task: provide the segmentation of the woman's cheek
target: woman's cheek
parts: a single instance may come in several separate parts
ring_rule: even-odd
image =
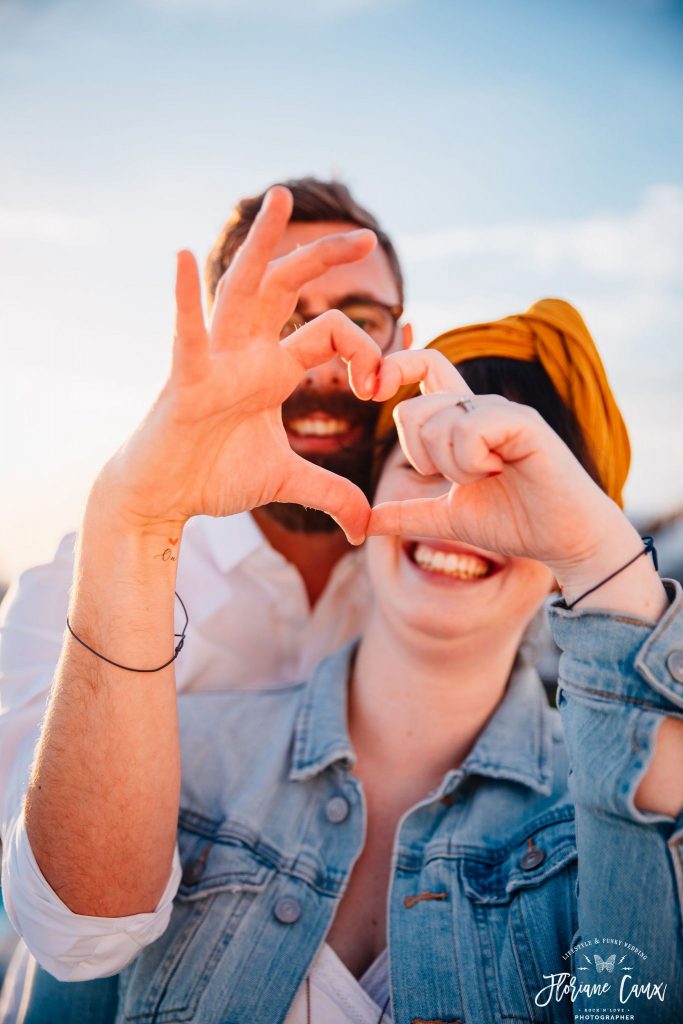
[[[375,536],[367,538],[363,547],[366,569],[373,593],[377,595],[381,593],[383,585],[387,585],[393,559],[394,559],[397,546],[397,538],[389,536]]]
[[[514,569],[514,577],[518,583],[516,588],[519,592],[520,607],[525,607],[532,615],[540,605],[541,605],[552,589],[554,582],[554,577],[551,571],[542,563],[529,559],[511,559],[511,565]]]

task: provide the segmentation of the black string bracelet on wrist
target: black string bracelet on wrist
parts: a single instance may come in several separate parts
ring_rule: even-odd
[[[643,555],[651,554],[655,570],[658,571],[658,560],[653,538],[649,535],[641,538],[644,544],[643,549],[627,562],[614,572],[598,583],[586,591],[570,603],[565,603],[565,608],[570,611],[573,608],[583,599],[597,590],[629,567]]]
[[[183,610],[185,617],[185,622],[180,634],[174,632],[174,637],[179,638],[172,657],[163,664],[155,668],[135,668],[123,665],[108,658],[96,651],[76,635],[70,623],[67,615],[66,624],[71,634],[77,642],[100,659],[113,666],[127,671],[141,673],[155,673],[169,666],[178,656],[184,645],[189,619],[187,610],[179,594],[175,591],[175,596],[178,600]]]

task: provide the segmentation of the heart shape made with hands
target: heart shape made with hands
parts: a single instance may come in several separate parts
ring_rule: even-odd
[[[576,510],[579,497],[585,506],[576,520],[584,530],[597,502],[585,490],[601,493],[560,439],[534,410],[496,395],[474,395],[448,358],[435,350],[408,350],[383,357],[370,337],[339,310],[328,310],[283,339],[282,326],[295,308],[302,288],[334,266],[363,259],[377,242],[366,230],[330,235],[274,259],[291,214],[292,196],[280,186],[270,191],[246,239],[219,283],[209,326],[203,315],[198,269],[191,253],[179,253],[176,290],[177,316],[171,378],[143,428],[123,450],[127,485],[144,517],[179,524],[196,514],[229,515],[276,501],[298,503],[326,511],[341,525],[352,544],[381,533],[456,539],[482,549],[546,560],[561,548],[563,535],[552,522],[567,524],[567,507]],[[400,402],[394,411],[401,447],[412,466],[421,474],[439,474],[452,484],[448,492],[432,498],[383,502],[372,509],[357,485],[297,455],[289,443],[282,419],[282,404],[305,379],[307,371],[335,357],[347,362],[350,386],[358,398],[386,402],[404,385],[420,383],[421,396]]]
[[[502,458],[481,446],[477,454],[477,466],[456,467],[448,419],[440,413],[448,412],[451,420],[454,412],[461,417],[473,408],[476,396],[454,365],[441,353],[432,349],[399,351],[383,358],[373,401],[385,402],[395,397],[401,389],[414,384],[420,384],[420,397],[407,397],[392,409],[399,442],[406,458],[417,472],[424,476],[440,475],[452,483],[465,484],[501,474]],[[413,499],[385,502],[372,508],[367,531],[368,535],[414,532],[416,527],[421,535],[437,537],[451,537],[453,532],[447,514],[448,494],[435,499]],[[497,400],[499,396],[480,396],[478,401]]]

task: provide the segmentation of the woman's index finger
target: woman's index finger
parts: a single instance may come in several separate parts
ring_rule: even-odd
[[[473,393],[460,373],[443,354],[433,349],[402,350],[385,357],[382,366],[379,386],[374,397],[376,401],[386,401],[394,396],[402,386],[419,383],[421,392],[427,394],[450,392],[469,398]]]
[[[426,374],[422,379],[420,385],[423,394],[451,392],[464,397],[473,397],[474,393],[456,368],[444,354],[434,349],[423,349],[422,354],[426,360]]]

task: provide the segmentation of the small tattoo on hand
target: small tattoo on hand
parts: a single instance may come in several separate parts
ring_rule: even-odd
[[[163,562],[171,561],[175,562],[176,558],[173,552],[170,548],[166,548],[161,554],[154,555],[155,558],[160,558]]]

